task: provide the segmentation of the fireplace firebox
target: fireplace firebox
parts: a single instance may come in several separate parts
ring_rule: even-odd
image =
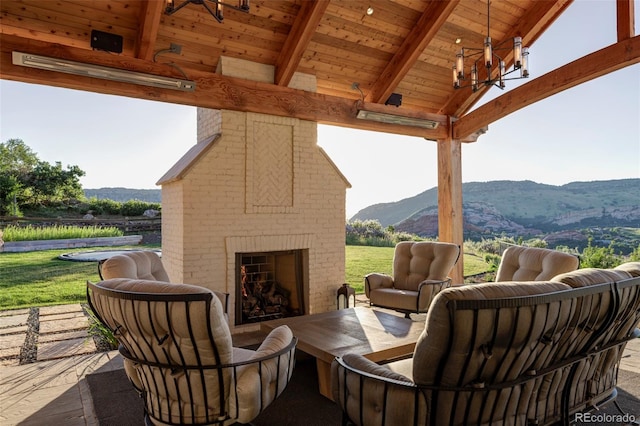
[[[236,253],[236,307],[235,324],[240,325],[293,316],[304,315],[304,308],[303,287],[304,273],[303,250],[244,253]]]

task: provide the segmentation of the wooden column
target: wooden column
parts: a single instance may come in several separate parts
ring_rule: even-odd
[[[459,285],[464,282],[463,231],[462,184],[461,161],[461,141],[451,138],[438,140],[438,228],[439,241],[455,243],[461,247],[461,255],[451,274],[452,285]]]

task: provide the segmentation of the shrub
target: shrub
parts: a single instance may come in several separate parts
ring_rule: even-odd
[[[398,242],[405,241],[422,241],[423,239],[416,235],[403,232],[395,232],[394,226],[388,226],[385,230],[378,220],[354,220],[346,224],[346,245],[363,245],[368,246],[391,247],[395,246]]]
[[[97,215],[105,214],[110,215],[119,215],[122,207],[122,203],[109,199],[98,199],[95,197],[91,197],[87,207],[87,211],[91,211]]]
[[[160,203],[153,203],[137,200],[129,200],[122,204],[121,211],[122,216],[142,216],[145,211],[151,209],[160,210]]]
[[[583,251],[580,257],[581,261],[581,268],[612,268],[624,262],[624,257],[615,254],[613,247],[611,244],[607,247],[596,247],[592,246],[592,239],[590,238],[587,246]]]
[[[112,350],[118,349],[119,344],[117,340],[109,328],[108,328],[99,320],[97,316],[91,308],[85,307],[85,311],[89,319],[89,324],[88,331],[89,335],[97,338]]]

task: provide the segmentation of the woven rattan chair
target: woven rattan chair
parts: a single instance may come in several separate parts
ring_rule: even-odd
[[[410,313],[419,313],[427,311],[431,302],[437,293],[450,286],[451,280],[448,275],[458,259],[460,252],[459,246],[450,243],[438,242],[400,242],[395,246],[393,265],[393,276],[379,273],[372,273],[365,276],[365,293],[369,300],[371,305],[389,308],[403,312],[408,319]]]
[[[146,424],[228,425],[235,423],[248,423],[280,395],[290,380],[294,365],[294,353],[297,340],[287,326],[278,327],[271,332],[256,351],[232,347],[231,335],[218,298],[208,289],[185,284],[174,284],[147,280],[111,279],[94,284],[87,282],[87,298],[90,306],[101,322],[110,329],[120,344],[119,350],[124,359],[125,372],[144,401]]]

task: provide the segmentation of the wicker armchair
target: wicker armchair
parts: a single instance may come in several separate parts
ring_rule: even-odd
[[[431,302],[437,293],[450,286],[451,280],[448,275],[460,256],[460,249],[458,245],[441,242],[399,242],[395,248],[393,266],[393,276],[379,273],[372,273],[365,276],[365,293],[369,300],[371,305],[393,309],[404,313],[408,319],[410,313],[419,313],[427,311]]]
[[[287,326],[281,326],[271,332],[256,351],[232,347],[231,335],[218,298],[210,291],[201,287],[184,284],[171,284],[157,281],[122,279],[111,279],[94,284],[87,282],[87,300],[100,321],[109,328],[120,343],[119,350],[124,359],[125,372],[144,401],[146,424],[164,425],[168,424],[227,425],[235,423],[248,423],[278,397],[288,384],[294,368],[294,353],[297,340]]]

